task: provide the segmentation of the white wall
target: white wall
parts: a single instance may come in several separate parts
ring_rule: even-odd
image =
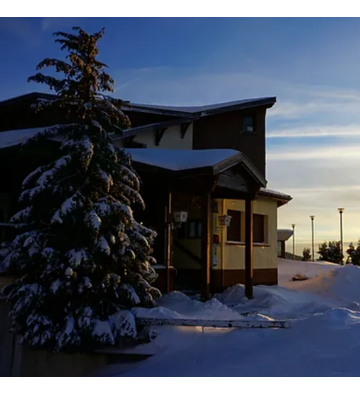
[[[184,138],[181,138],[181,125],[175,125],[167,128],[164,134],[161,139],[159,146],[155,145],[155,137],[156,135],[155,131],[151,131],[138,134],[134,139],[134,142],[145,144],[147,148],[173,149],[186,150],[191,150],[193,146],[193,123],[191,123],[188,128]],[[120,148],[124,147],[124,140],[116,140],[115,145]]]
[[[180,133],[181,127],[180,125],[175,125],[167,128],[160,142],[159,146],[155,146],[155,132],[149,132],[141,133],[135,137],[134,141],[140,143],[146,144],[148,149],[149,148],[174,149],[192,149],[193,127],[193,122],[189,126],[184,138],[182,138]]]

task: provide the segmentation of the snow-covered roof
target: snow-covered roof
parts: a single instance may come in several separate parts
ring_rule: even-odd
[[[196,115],[204,116],[220,112],[231,111],[245,108],[261,106],[265,105],[271,107],[276,101],[276,97],[262,97],[258,98],[252,98],[213,104],[190,106],[179,106],[159,105],[135,103],[130,103],[122,108],[125,111],[132,111],[182,116]],[[46,100],[51,100],[56,99],[57,95],[35,92],[34,92],[23,95],[6,100],[0,101],[0,107],[10,105],[24,101],[33,100],[31,101]]]
[[[226,149],[189,150],[154,149],[126,149],[126,151],[130,153],[134,162],[141,163],[173,171],[179,171],[213,166],[231,158],[242,154],[238,150]]]
[[[182,106],[152,105],[136,103],[130,103],[130,106],[124,109],[131,110],[149,112],[171,112],[175,114],[177,113],[192,114],[200,114],[203,116],[222,111],[229,111],[238,109],[258,106],[265,105],[273,105],[276,101],[276,97],[264,97],[258,98],[246,99],[214,104],[198,106]]]
[[[38,133],[48,128],[41,127],[39,128],[26,129],[12,130],[8,131],[0,132],[0,149],[18,145],[20,145],[26,141],[28,139],[35,136]]]
[[[9,99],[1,100],[0,103],[0,107],[5,106],[11,105],[20,102],[22,102],[30,100],[30,101],[35,100],[37,101],[52,100],[56,98],[56,95],[38,92],[33,92],[11,98]]]
[[[285,202],[292,200],[292,197],[289,195],[284,193],[269,189],[265,188],[260,188],[260,192],[259,190],[260,195],[271,197],[280,201]]]

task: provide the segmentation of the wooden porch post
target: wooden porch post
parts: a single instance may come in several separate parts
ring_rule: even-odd
[[[170,188],[168,191],[166,210],[166,236],[165,251],[166,273],[166,291],[167,293],[171,292],[171,287],[170,268],[171,264],[172,244],[172,193]]]
[[[211,194],[210,192],[203,195],[202,204],[203,232],[201,244],[201,249],[202,283],[203,281],[202,290],[202,297],[204,300],[208,300],[210,296],[210,275],[211,243]]]
[[[248,198],[245,201],[245,294],[248,299],[253,299],[253,201]]]

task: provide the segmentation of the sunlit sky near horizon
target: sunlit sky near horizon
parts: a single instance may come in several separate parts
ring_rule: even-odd
[[[267,187],[291,194],[294,200],[279,210],[279,228],[290,228],[292,223],[296,223],[296,239],[300,246],[310,245],[310,215],[315,215],[316,244],[328,239],[339,239],[339,220],[338,207],[345,207],[344,220],[344,238],[346,242],[360,239],[360,39],[360,20],[355,18],[320,19],[316,18],[232,18],[228,19],[180,18],[0,18],[0,50],[6,61],[1,63],[0,84],[0,100],[34,91],[45,91],[43,87],[27,83],[27,77],[34,73],[36,64],[45,57],[60,56],[60,52],[51,34],[59,29],[68,31],[72,26],[78,25],[89,31],[95,31],[106,26],[106,34],[100,44],[100,58],[110,66],[109,70],[116,82],[116,95],[127,100],[152,104],[183,105],[198,105],[265,96],[277,96],[277,103],[267,114]]]

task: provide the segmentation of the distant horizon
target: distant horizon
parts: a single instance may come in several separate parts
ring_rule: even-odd
[[[295,245],[295,255],[303,256],[303,249],[306,248],[310,248],[310,253],[312,250],[312,246],[311,242],[296,242]],[[292,245],[292,241],[290,238],[286,243],[286,244],[285,248],[286,252],[292,254],[293,252]],[[326,241],[335,241],[333,240],[326,240],[317,243],[315,242],[315,254],[316,260],[319,256],[320,255],[316,253],[317,250],[318,251],[319,244]],[[344,252],[346,256],[346,251],[351,241],[344,241]],[[352,241],[355,244],[353,245],[357,244],[357,240],[356,242]]]

